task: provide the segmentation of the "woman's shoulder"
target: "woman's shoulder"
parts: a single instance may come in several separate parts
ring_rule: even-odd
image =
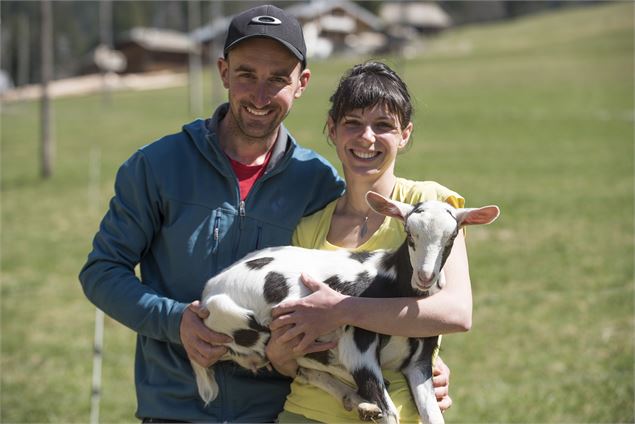
[[[464,198],[457,192],[435,181],[416,181],[398,177],[393,195],[393,199],[406,203],[413,204],[428,200],[437,200],[447,202],[456,207],[462,207],[464,204]]]
[[[301,219],[294,232],[292,242],[293,245],[307,248],[315,248],[320,242],[320,240],[325,239],[329,229],[332,216],[337,199],[329,203],[325,207],[310,215],[306,216]]]

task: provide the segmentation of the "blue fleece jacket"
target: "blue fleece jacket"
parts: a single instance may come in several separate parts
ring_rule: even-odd
[[[139,150],[121,166],[116,177],[115,194],[93,242],[93,249],[80,273],[80,280],[86,296],[107,314],[138,333],[135,364],[135,379],[138,405],[137,416],[192,421],[271,422],[282,409],[290,381],[277,373],[264,370],[255,375],[230,362],[215,364],[215,372],[220,391],[218,398],[206,407],[199,398],[191,366],[180,340],[179,328],[182,314],[188,303],[198,299],[207,280],[249,252],[266,247],[290,244],[292,232],[301,218],[318,210],[342,194],[344,185],[334,168],[316,153],[298,145],[282,126],[267,171],[254,185],[244,202],[240,200],[238,182],[229,162],[219,145],[217,133],[218,124],[227,111],[227,105],[222,105],[210,120],[197,120],[184,126],[181,132],[167,136]],[[140,264],[140,278],[135,275],[136,264]]]

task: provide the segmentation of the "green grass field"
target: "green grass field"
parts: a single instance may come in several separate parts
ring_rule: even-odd
[[[500,204],[503,215],[493,226],[469,230],[468,243],[474,294],[474,323],[470,333],[445,336],[442,354],[452,370],[451,392],[456,405],[446,414],[447,422],[633,423],[634,417],[633,132],[633,3],[612,3],[521,19],[507,23],[457,29],[425,43],[423,53],[405,61],[383,58],[402,72],[416,100],[414,145],[398,159],[398,174],[415,179],[434,179],[464,194],[469,205]],[[2,105],[1,185],[2,200],[1,373],[0,422],[88,422],[89,412],[94,309],[85,299],[76,278],[111,194],[115,170],[134,150],[188,121],[186,88],[114,94],[110,106],[103,106],[99,96],[58,99],[54,102],[57,155],[54,179],[39,179],[38,103],[30,102]],[[102,422],[134,422],[135,399],[133,381],[134,333],[114,321],[106,319]],[[286,122],[301,142],[335,161],[335,154],[322,133],[329,97],[342,71],[362,58],[350,58],[313,64],[311,85]]]

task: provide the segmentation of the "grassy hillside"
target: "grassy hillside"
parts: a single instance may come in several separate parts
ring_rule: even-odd
[[[493,226],[469,230],[468,244],[474,293],[474,324],[470,333],[446,336],[441,353],[452,369],[451,392],[456,404],[446,415],[448,422],[633,422],[634,299],[633,286],[633,3],[615,3],[526,18],[508,23],[456,30],[420,45],[419,54],[407,60],[383,58],[402,72],[416,100],[414,144],[399,160],[398,174],[415,179],[434,179],[462,193],[470,205],[499,203],[503,215]],[[186,92],[186,88],[137,93],[115,93],[109,107],[97,96],[61,99],[54,101],[57,156],[54,179],[43,181],[38,178],[38,105],[34,103],[4,104],[1,113],[2,272],[1,301],[1,422],[84,422],[88,421],[94,309],[84,298],[76,278],[111,193],[115,170],[136,148],[177,129],[188,120]],[[135,334],[108,318],[106,322],[102,418],[103,422],[134,422],[133,354]],[[321,134],[329,97],[342,71],[362,58],[351,58],[312,64],[311,85],[286,122],[299,140],[335,161],[335,153]]]

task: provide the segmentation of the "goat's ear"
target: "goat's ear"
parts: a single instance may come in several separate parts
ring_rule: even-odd
[[[489,224],[495,220],[496,220],[500,213],[498,206],[492,205],[478,208],[473,208],[457,209],[457,219],[460,226]]]
[[[405,221],[405,218],[412,210],[414,206],[399,202],[389,199],[375,192],[370,191],[366,193],[366,200],[373,210],[384,215]]]

